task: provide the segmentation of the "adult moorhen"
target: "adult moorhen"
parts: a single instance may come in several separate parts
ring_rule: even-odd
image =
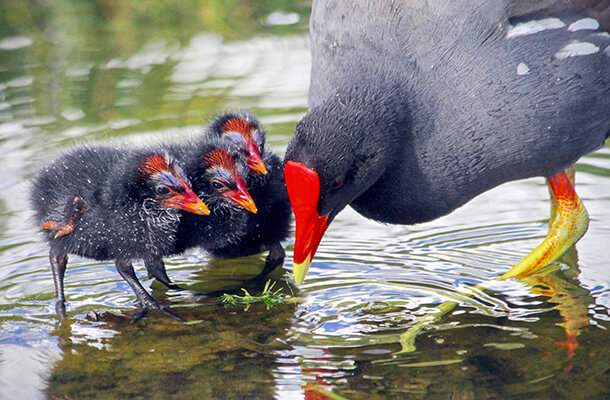
[[[589,216],[575,192],[568,168],[582,156],[602,146],[610,131],[610,2],[589,0],[559,1],[476,0],[472,1],[314,0],[310,24],[312,63],[309,112],[299,123],[285,155],[285,178],[296,221],[296,241],[294,251],[295,281],[302,282],[328,224],[348,204],[364,216],[387,223],[411,224],[431,220],[453,211],[477,195],[507,181],[537,176],[546,176],[558,209],[543,243],[503,277],[519,277],[556,260],[586,232]]]
[[[249,169],[246,179],[248,190],[258,208],[258,212],[254,214],[248,214],[245,227],[240,233],[237,241],[223,247],[217,247],[210,252],[217,256],[227,258],[241,257],[259,253],[269,251],[263,270],[255,279],[264,277],[284,263],[285,252],[281,242],[288,237],[292,214],[284,180],[283,164],[281,158],[265,147],[266,132],[256,117],[249,113],[241,113],[227,113],[217,118],[209,127],[210,135],[229,139],[237,146]]]
[[[48,165],[34,178],[31,193],[31,199],[37,221],[43,229],[50,246],[50,261],[53,273],[56,293],[56,309],[61,318],[65,315],[65,301],[63,283],[68,254],[74,254],[98,260],[114,259],[117,270],[135,292],[138,303],[138,313],[133,317],[132,323],[146,315],[148,309],[155,309],[175,319],[180,319],[160,304],[142,287],[135,274],[132,264],[132,259],[143,259],[150,274],[170,286],[161,257],[174,253],[175,244],[181,209],[197,215],[209,215],[208,207],[195,195],[180,165],[162,152],[148,149],[126,150],[102,146],[87,146],[75,150],[62,156]]]

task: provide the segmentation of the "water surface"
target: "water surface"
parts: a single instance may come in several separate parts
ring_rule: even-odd
[[[235,260],[216,260],[197,250],[166,260],[170,277],[189,291],[170,291],[146,278],[142,264],[135,268],[152,295],[195,324],[183,325],[154,314],[132,326],[128,324],[136,298],[111,264],[71,256],[66,276],[68,319],[59,323],[53,308],[54,291],[45,244],[41,241],[26,202],[29,181],[38,168],[62,151],[89,142],[140,144],[160,138],[177,138],[195,133],[203,123],[221,111],[248,109],[256,113],[267,128],[270,147],[282,153],[306,107],[310,57],[307,36],[308,2],[276,1],[207,1],[149,3],[60,1],[43,3],[22,1],[0,3],[0,398],[249,398],[310,399],[325,398],[325,390],[349,399],[596,398],[607,396],[610,377],[608,336],[610,299],[608,266],[610,235],[610,149],[604,148],[577,163],[577,189],[592,216],[589,231],[572,252],[545,274],[518,281],[501,282],[469,299],[456,291],[501,275],[539,243],[546,233],[549,204],[543,178],[510,183],[482,195],[447,217],[417,226],[387,226],[368,221],[349,209],[339,215],[325,236],[304,285],[296,287],[291,278],[292,237],[287,243],[287,263],[272,275],[292,301],[272,311],[257,303],[248,309],[223,305],[213,291],[262,290],[246,281],[263,267],[264,255]],[[415,353],[399,354],[398,336],[427,312],[447,299],[459,301],[459,307],[417,338]],[[91,309],[103,315],[100,322],[85,317]]]

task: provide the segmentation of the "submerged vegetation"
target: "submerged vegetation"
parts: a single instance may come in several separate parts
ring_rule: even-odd
[[[269,279],[265,285],[262,292],[259,296],[252,296],[246,289],[242,288],[243,296],[226,293],[222,295],[221,300],[224,303],[236,306],[237,305],[244,305],[246,310],[250,309],[251,304],[261,302],[265,304],[268,310],[278,307],[284,304],[286,299],[282,293],[281,295],[282,288],[274,289],[276,282],[272,283]]]

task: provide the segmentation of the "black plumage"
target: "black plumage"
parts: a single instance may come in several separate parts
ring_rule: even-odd
[[[220,138],[223,137],[234,143],[252,173],[248,179],[251,180],[256,176],[263,176],[267,174],[266,166],[262,158],[265,151],[266,132],[253,114],[245,112],[236,113],[232,112],[227,112],[217,117],[210,125],[207,130],[207,135]]]
[[[575,14],[554,14],[543,9],[542,2],[529,1],[537,16],[522,16],[521,1],[480,1],[474,3],[458,1],[442,2],[429,7],[403,2],[378,1],[374,2],[320,1],[314,4],[312,16],[312,76],[309,96],[310,110],[300,122],[286,152],[286,159],[302,163],[319,172],[321,188],[319,214],[333,217],[348,204],[366,217],[384,222],[409,224],[427,221],[449,213],[479,194],[507,181],[536,176],[551,176],[572,164],[583,155],[602,146],[610,128],[610,39],[599,29],[569,30],[570,25],[583,17]],[[546,28],[543,22],[535,23],[545,18],[554,18],[558,28]],[[582,51],[562,52],[569,44],[583,43]],[[345,185],[338,191],[331,187],[337,178],[343,178]],[[516,30],[520,23],[530,23],[526,29]],[[354,41],[360,34],[368,40]]]
[[[292,213],[284,181],[284,173],[282,159],[265,147],[266,133],[259,121],[251,113],[228,113],[219,117],[210,125],[209,135],[225,137],[234,143],[239,149],[248,167],[248,171],[246,179],[248,190],[258,208],[258,213],[247,215],[246,227],[239,235],[239,240],[224,247],[215,248],[211,251],[213,255],[229,258],[247,256],[265,251],[269,251],[264,268],[258,277],[263,277],[284,263],[285,252],[281,242],[287,238],[292,220]]]
[[[43,233],[50,246],[50,259],[53,272],[57,298],[56,309],[62,317],[65,312],[63,281],[68,254],[74,254],[98,260],[114,259],[118,272],[130,285],[137,296],[139,312],[134,316],[134,321],[144,316],[149,309],[156,309],[173,318],[178,318],[153,299],[141,285],[133,271],[132,260],[143,259],[150,274],[171,287],[161,257],[174,253],[177,230],[181,214],[179,210],[187,210],[193,213],[205,214],[210,211],[193,192],[180,165],[162,152],[149,149],[125,150],[102,146],[89,146],[79,148],[60,157],[42,169],[32,182],[31,199],[37,223],[44,229]]]
[[[248,113],[226,113],[215,119],[203,135],[197,139],[195,144],[176,146],[172,149],[178,157],[185,160],[185,168],[195,191],[210,207],[211,215],[203,220],[186,214],[180,224],[176,251],[181,251],[193,247],[200,247],[216,257],[227,258],[242,257],[269,251],[264,268],[256,278],[265,276],[283,263],[286,254],[280,242],[288,236],[292,215],[283,176],[283,165],[281,159],[270,151],[265,151],[265,132],[255,117]],[[234,188],[239,180],[245,182],[244,191],[250,195],[257,212],[245,204],[240,205],[231,191],[222,187]],[[217,156],[209,157],[215,151]]]
[[[193,186],[193,190],[206,202],[210,209],[210,215],[203,219],[185,213],[179,225],[175,250],[180,253],[189,248],[198,247],[213,253],[215,249],[235,244],[246,227],[248,214],[258,211],[247,189],[244,177],[247,173],[247,167],[231,142],[220,138],[206,136],[196,139],[194,143],[172,146],[171,151],[173,155],[185,161],[185,170]]]
[[[297,217],[295,254],[299,254],[296,264],[308,266],[325,228],[347,204],[368,218],[387,223],[411,224],[432,220],[453,211],[484,191],[508,181],[536,176],[552,177],[603,144],[610,131],[610,37],[606,31],[610,26],[609,3],[589,0],[557,1],[487,0],[461,1],[389,1],[319,0],[313,4],[311,19],[312,66],[308,113],[299,123],[286,152],[286,180],[297,207],[306,210]]]

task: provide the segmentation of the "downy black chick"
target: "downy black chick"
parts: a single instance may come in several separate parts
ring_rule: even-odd
[[[193,189],[206,203],[210,209],[210,215],[202,219],[184,212],[179,226],[176,244],[176,252],[182,252],[188,248],[199,247],[214,254],[215,249],[236,244],[246,228],[248,216],[257,212],[257,208],[248,191],[243,176],[247,174],[247,167],[240,157],[234,145],[228,141],[223,139],[206,137],[200,137],[193,143],[174,146],[171,151],[177,157],[185,161],[185,170],[192,184]]]
[[[210,213],[207,207],[194,193],[180,165],[161,151],[147,149],[125,150],[102,146],[86,146],[65,154],[42,169],[34,179],[31,191],[31,199],[36,218],[50,247],[50,260],[53,273],[56,293],[56,310],[62,318],[65,314],[65,302],[63,281],[69,253],[99,260],[114,259],[117,270],[135,292],[138,303],[138,312],[131,321],[134,322],[146,315],[148,309],[155,309],[175,319],[180,319],[154,300],[137,279],[132,264],[132,259],[143,259],[150,274],[169,286],[173,285],[165,272],[162,256],[173,254],[182,210],[191,212],[194,217],[201,218]]]
[[[210,136],[226,138],[236,145],[248,168],[246,179],[248,190],[259,210],[256,214],[247,214],[246,228],[240,232],[238,240],[221,247],[214,248],[211,253],[216,256],[228,258],[241,257],[259,253],[269,251],[263,270],[255,279],[262,278],[283,264],[286,252],[280,242],[288,237],[292,217],[291,208],[284,181],[283,163],[277,155],[265,148],[266,133],[259,121],[251,113],[225,113],[212,122],[208,130]]]

